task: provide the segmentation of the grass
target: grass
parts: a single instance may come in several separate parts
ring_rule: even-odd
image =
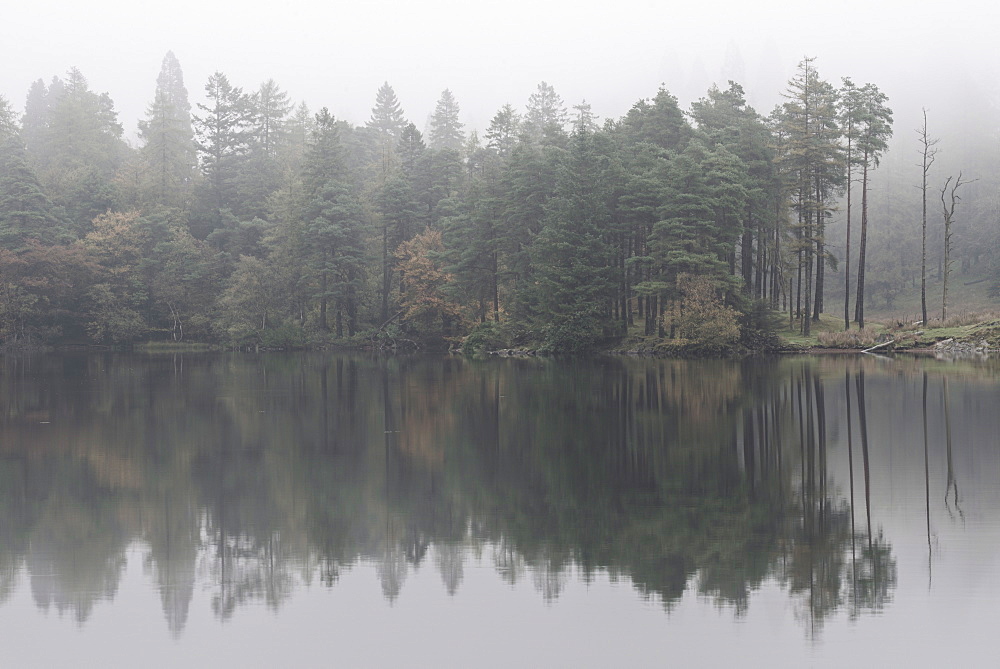
[[[809,338],[800,334],[797,327],[784,329],[778,334],[794,348],[822,348],[865,349],[890,340],[895,341],[891,348],[898,350],[929,348],[937,342],[948,339],[978,343],[985,340],[992,346],[1000,348],[1000,313],[993,311],[964,311],[944,320],[932,320],[926,325],[911,320],[894,318],[883,321],[869,321],[865,329],[843,330],[843,320],[825,314],[818,323],[813,321]]]
[[[820,321],[810,321],[810,336],[803,335],[800,330],[801,326],[799,320],[790,325],[786,313],[784,322],[785,327],[776,333],[792,348],[813,348],[817,347],[836,348],[866,348],[873,345],[886,330],[885,324],[877,323],[870,323],[860,335],[858,330],[854,329],[845,333],[842,318],[828,314],[821,314]],[[861,344],[870,340],[873,342],[865,346]]]

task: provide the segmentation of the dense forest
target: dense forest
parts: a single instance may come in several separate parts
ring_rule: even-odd
[[[124,345],[147,340],[218,342],[233,347],[279,348],[347,344],[440,346],[464,340],[467,350],[526,345],[550,351],[577,351],[610,345],[628,334],[690,342],[710,350],[764,346],[776,311],[806,335],[837,294],[846,328],[865,326],[865,306],[891,305],[901,291],[924,283],[923,320],[944,314],[952,268],[988,267],[999,241],[989,198],[962,200],[987,190],[971,172],[942,176],[929,171],[939,149],[932,129],[906,138],[915,153],[922,145],[924,179],[871,193],[893,133],[893,111],[877,85],[825,81],[809,57],[800,62],[780,104],[766,117],[749,106],[740,83],[712,87],[685,112],[666,87],[633,105],[623,117],[598,123],[586,101],[569,108],[553,87],[542,81],[522,111],[507,103],[483,130],[465,130],[454,94],[444,89],[423,133],[409,120],[389,83],[378,88],[368,123],[359,127],[294,102],[273,79],[247,91],[217,71],[204,86],[204,102],[191,106],[178,59],[167,52],[138,133],[138,146],[130,146],[109,95],[94,93],[79,70],[31,86],[21,115],[0,95],[0,339],[5,347],[84,343]]]

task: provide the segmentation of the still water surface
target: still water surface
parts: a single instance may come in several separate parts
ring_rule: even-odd
[[[724,663],[784,666],[960,666],[993,664],[1000,603],[1000,363],[858,357],[794,358],[737,362],[610,359],[587,361],[390,358],[312,354],[139,356],[122,354],[43,356],[0,360],[0,666],[714,666]]]

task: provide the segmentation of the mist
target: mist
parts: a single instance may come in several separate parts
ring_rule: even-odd
[[[48,0],[9,7],[0,31],[5,66],[0,74],[0,92],[20,109],[31,81],[65,75],[69,67],[79,68],[95,91],[110,93],[128,136],[132,135],[151,98],[163,53],[171,49],[180,61],[193,104],[202,100],[204,82],[217,70],[248,91],[272,77],[292,98],[316,109],[326,105],[338,118],[360,125],[368,119],[377,88],[386,80],[395,88],[407,117],[422,129],[442,89],[449,88],[460,102],[465,128],[482,130],[495,112],[507,102],[521,109],[539,81],[549,82],[571,106],[586,99],[600,118],[619,118],[639,99],[651,97],[661,85],[679,98],[682,108],[702,96],[712,83],[741,82],[752,105],[765,115],[779,101],[786,81],[803,56],[815,57],[822,77],[837,83],[844,76],[878,85],[888,95],[901,127],[910,127],[923,106],[937,112],[942,129],[951,113],[960,116],[965,101],[957,97],[974,88],[989,102],[996,99],[1000,55],[991,46],[1000,10],[956,2],[946,9],[905,3],[852,2],[809,6],[783,1],[749,3],[709,2],[679,4],[629,0],[608,5],[524,1],[464,3],[449,0],[415,3],[391,1],[352,3],[177,2],[155,13],[143,4],[120,2],[68,3]]]

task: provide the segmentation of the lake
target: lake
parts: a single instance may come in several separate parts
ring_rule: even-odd
[[[740,361],[495,359],[274,352],[270,354],[58,354],[0,359],[0,667],[544,666],[967,666],[993,663],[1000,597],[1000,362],[864,356],[789,357]]]

